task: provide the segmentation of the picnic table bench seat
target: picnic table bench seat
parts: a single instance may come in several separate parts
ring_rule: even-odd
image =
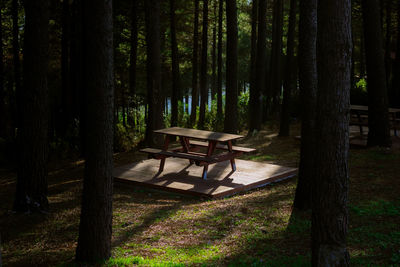
[[[249,153],[257,150],[253,148],[242,147],[238,146],[232,146],[232,150],[238,152]],[[194,140],[191,140],[190,142],[190,146],[197,147],[195,146],[204,147],[208,147],[208,143],[206,142]],[[220,143],[216,145],[216,149],[228,150],[228,146],[224,144],[220,144]]]

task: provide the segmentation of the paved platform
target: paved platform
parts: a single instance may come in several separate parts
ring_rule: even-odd
[[[237,170],[233,173],[229,161],[210,165],[209,168],[207,181],[201,178],[203,168],[194,164],[190,165],[188,160],[177,158],[167,158],[165,164],[164,170],[161,174],[157,174],[159,167],[159,160],[151,159],[141,161],[115,168],[113,175],[116,182],[121,182],[139,186],[154,188],[159,190],[163,190],[192,195],[212,198],[225,197],[240,192],[263,186],[268,184],[274,182],[292,177],[297,174],[297,169],[288,167],[258,162],[236,159]]]

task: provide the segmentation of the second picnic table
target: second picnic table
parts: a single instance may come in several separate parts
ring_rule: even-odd
[[[198,166],[204,166],[203,171],[202,178],[207,180],[208,165],[215,163],[230,160],[232,171],[236,171],[235,157],[237,157],[245,153],[255,151],[255,149],[236,146],[232,146],[232,141],[244,137],[240,135],[192,129],[176,127],[154,130],[155,133],[164,134],[165,136],[165,140],[163,149],[148,148],[142,149],[139,151],[147,153],[154,158],[161,160],[160,162],[159,173],[163,171],[166,157],[174,157],[188,159],[191,165],[194,163]],[[178,136],[181,145],[182,146],[172,150],[168,150],[171,136]],[[207,147],[207,152],[205,153],[197,152],[200,147]],[[215,154],[214,153],[216,149],[225,150],[225,153]]]

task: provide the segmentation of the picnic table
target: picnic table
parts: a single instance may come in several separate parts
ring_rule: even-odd
[[[362,127],[364,126],[368,126],[368,106],[358,105],[351,105],[351,116],[350,125],[356,125],[360,127],[360,134],[363,134],[363,130]],[[399,127],[400,123],[400,109],[398,108],[388,108],[390,124],[390,126],[394,131],[394,133],[397,137],[397,128]]]
[[[241,147],[232,145],[233,141],[243,137],[240,135],[216,132],[184,128],[176,127],[172,127],[153,131],[156,133],[165,135],[165,139],[163,149],[147,148],[142,149],[139,151],[147,153],[152,157],[160,160],[159,173],[163,171],[166,158],[172,157],[188,159],[190,164],[194,163],[198,166],[203,166],[203,172],[202,177],[205,181],[207,177],[208,166],[215,163],[230,160],[232,171],[236,171],[235,158],[245,153],[256,151],[252,148]],[[180,142],[180,147],[170,150],[168,150],[171,137],[178,137]],[[206,148],[206,153],[199,152],[200,148]],[[215,154],[216,149],[224,151],[223,153]]]

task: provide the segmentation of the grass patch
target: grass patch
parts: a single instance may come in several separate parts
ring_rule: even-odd
[[[305,266],[310,266],[310,213],[298,214],[292,213],[292,206],[296,185],[295,179],[281,182],[224,199],[206,200],[123,186],[116,184],[114,190],[112,256],[103,266]],[[73,162],[61,167],[60,164],[50,165],[49,188],[50,213],[46,215],[30,214],[13,214],[8,211],[12,205],[16,174],[8,170],[0,170],[0,222],[3,262],[4,266],[75,266],[73,262],[78,234],[83,170],[83,163]],[[400,170],[400,150],[371,149],[351,150],[350,165],[349,225],[348,244],[352,266],[400,266],[400,232],[397,227],[400,223],[400,185],[398,181]],[[299,142],[293,138],[278,138],[274,127],[268,127],[245,141],[245,146],[257,148],[257,154],[249,155],[248,160],[267,161],[287,166],[298,166],[299,156]],[[115,159],[116,166],[143,159],[145,155],[129,152],[116,154]],[[294,136],[299,132],[295,125]]]

